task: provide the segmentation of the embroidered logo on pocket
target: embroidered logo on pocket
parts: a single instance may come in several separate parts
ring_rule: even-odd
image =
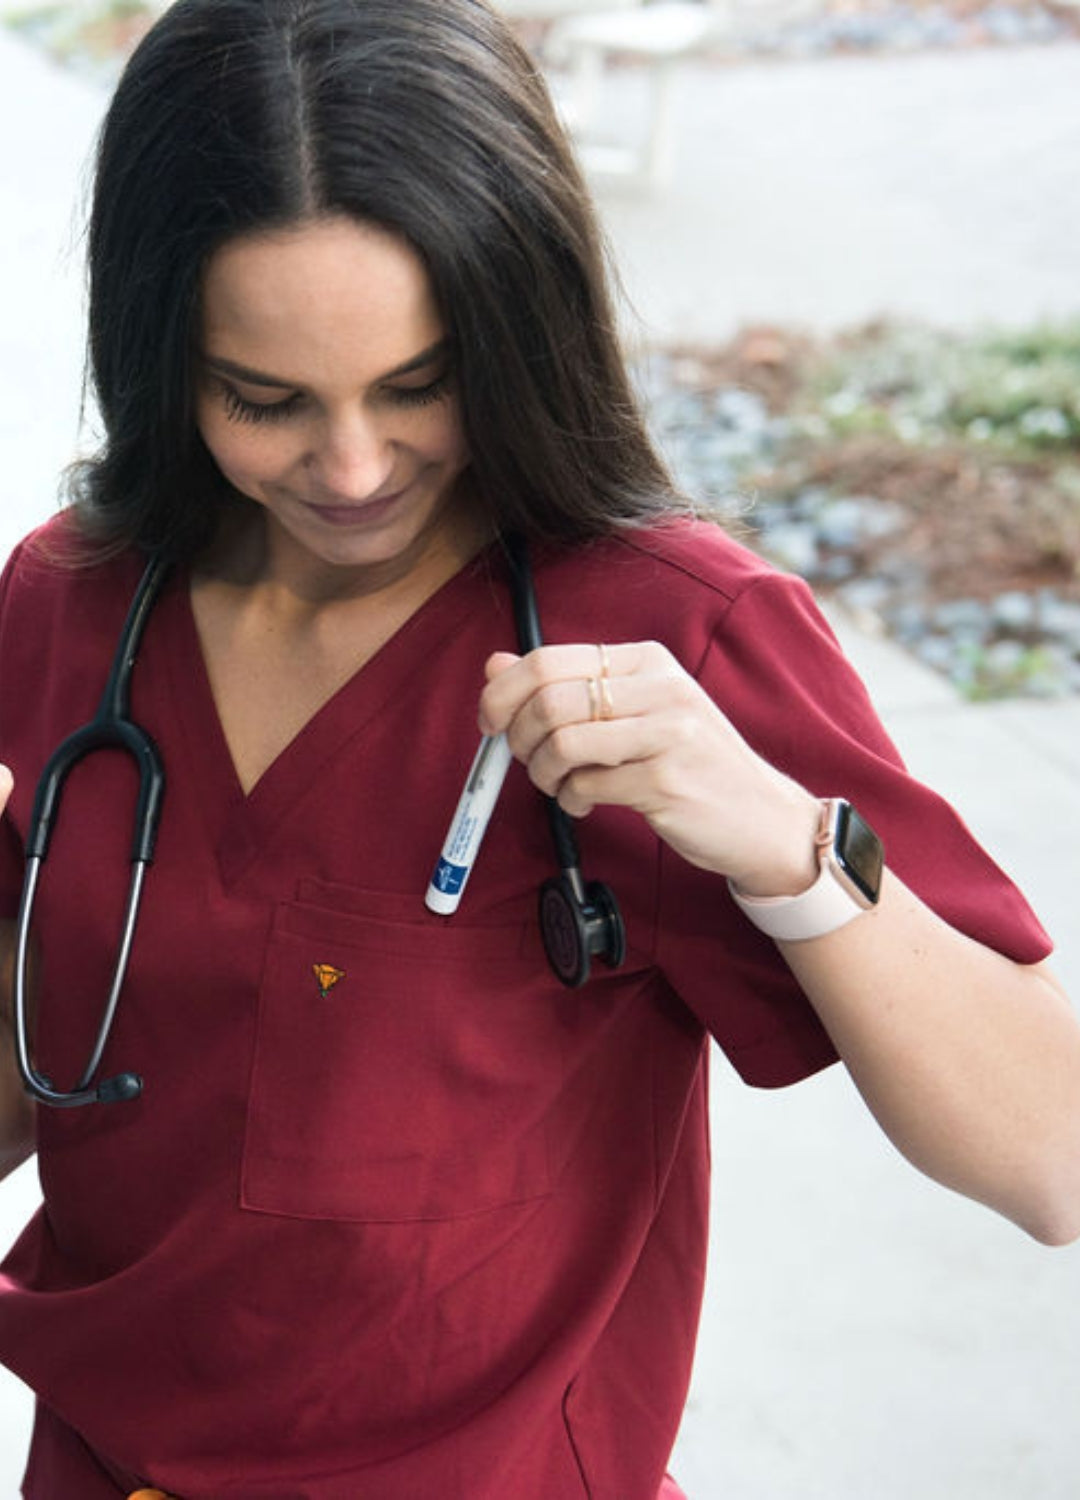
[[[318,984],[321,998],[326,999],[339,982],[346,977],[345,972],[333,966],[326,964],[313,964],[313,972]]]

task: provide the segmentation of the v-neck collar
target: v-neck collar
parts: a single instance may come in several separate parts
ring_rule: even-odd
[[[491,545],[459,570],[422,603],[394,634],[318,709],[245,795],[239,780],[212,690],[191,602],[190,575],[179,571],[161,606],[173,612],[172,634],[176,649],[169,654],[169,672],[174,711],[186,753],[200,769],[201,808],[212,843],[217,846],[222,877],[226,884],[234,883],[265,846],[266,840],[345,746],[365,734],[394,699],[396,709],[403,694],[421,691],[425,675],[453,640],[461,623],[477,603],[479,589],[491,600],[506,589],[505,569],[496,547]],[[491,649],[514,643],[493,639]]]

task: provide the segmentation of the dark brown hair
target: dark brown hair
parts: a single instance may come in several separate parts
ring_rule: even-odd
[[[226,489],[195,429],[192,399],[192,342],[202,271],[213,252],[232,237],[341,212],[401,234],[424,258],[454,349],[457,384],[477,492],[496,530],[573,542],[645,519],[674,504],[669,480],[647,437],[620,353],[599,235],[590,199],[535,65],[500,17],[483,0],[177,0],[137,48],[118,85],[99,144],[90,232],[90,369],[106,433],[103,451],[76,476],[77,515],[99,540],[190,557],[213,535]]]

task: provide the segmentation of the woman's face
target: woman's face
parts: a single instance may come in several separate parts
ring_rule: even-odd
[[[455,485],[468,460],[453,384],[453,356],[425,267],[410,245],[375,225],[337,216],[228,242],[210,259],[202,287],[196,416],[200,433],[225,478],[266,512],[269,542],[302,563],[382,570],[423,555],[432,538],[460,527]]]

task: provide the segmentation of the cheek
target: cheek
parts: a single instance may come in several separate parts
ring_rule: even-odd
[[[432,434],[427,449],[433,456],[437,456],[448,467],[461,468],[465,466],[470,458],[462,423],[456,403],[450,403],[442,414],[436,430]]]
[[[242,477],[253,479],[270,476],[280,467],[281,459],[271,435],[259,429],[249,430],[214,411],[197,411],[197,426],[204,443],[221,472],[235,483]]]
[[[230,426],[216,408],[207,401],[201,401],[196,404],[196,427],[207,449],[219,467],[223,469],[230,467],[235,446],[230,430]]]

